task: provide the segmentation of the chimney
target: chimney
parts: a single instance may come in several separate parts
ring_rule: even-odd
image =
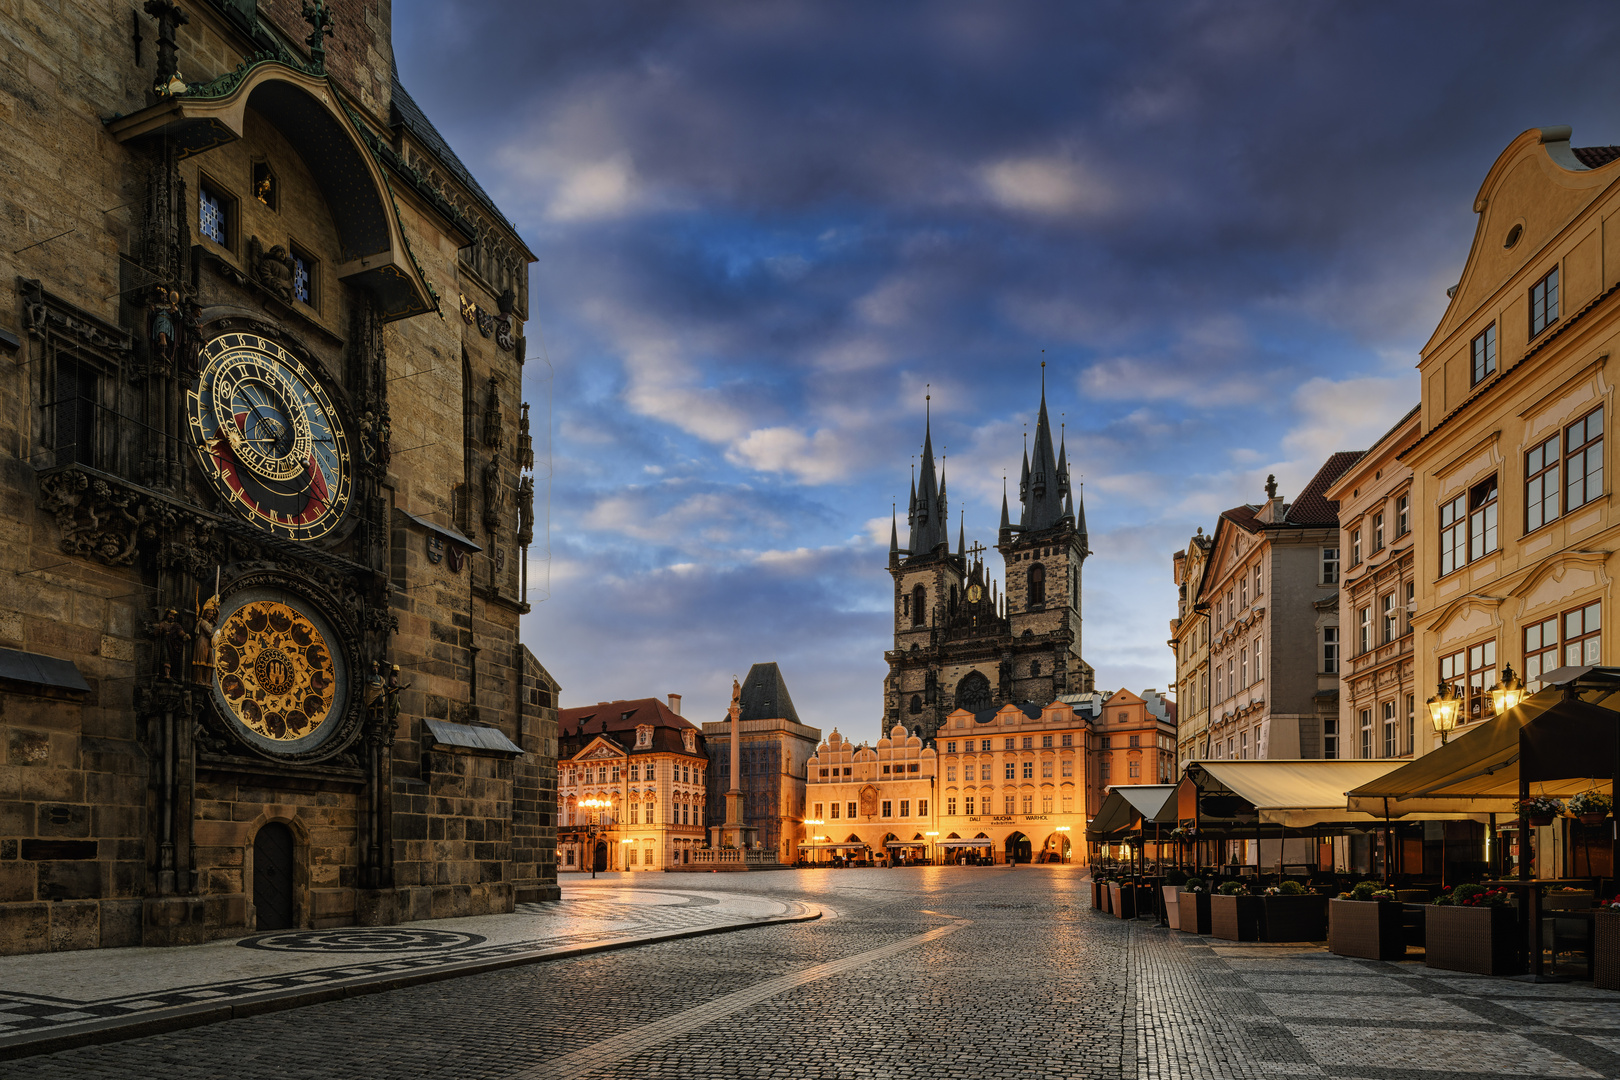
[[[678,716],[681,715],[681,709],[682,695],[677,693],[670,693],[668,696],[668,706],[669,710]]]

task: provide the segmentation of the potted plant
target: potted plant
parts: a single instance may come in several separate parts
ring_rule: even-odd
[[[1590,826],[1601,825],[1612,811],[1612,801],[1609,796],[1599,793],[1595,789],[1575,794],[1568,804],[1569,811],[1578,818],[1583,825]]]
[[[1605,989],[1620,990],[1620,895],[1600,905],[1594,914],[1594,930],[1591,972],[1594,986]]]
[[[1201,877],[1191,876],[1184,882],[1183,891],[1177,896],[1179,912],[1179,930],[1195,934],[1207,934],[1211,933],[1210,896],[1206,882]]]
[[[1328,933],[1329,951],[1338,955],[1379,960],[1397,960],[1404,957],[1406,949],[1403,931],[1402,908],[1395,900],[1393,892],[1372,881],[1363,881],[1328,902]]]
[[[1320,941],[1326,937],[1327,901],[1325,897],[1309,893],[1298,881],[1285,881],[1280,885],[1267,888],[1262,897],[1261,939],[1267,941]]]
[[[1249,895],[1246,885],[1240,881],[1229,881],[1220,886],[1210,902],[1211,935],[1226,940],[1251,941],[1260,940],[1264,910],[1262,897]]]
[[[1517,914],[1511,906],[1512,892],[1502,887],[1490,889],[1474,884],[1464,884],[1439,896],[1428,909],[1426,923],[1426,966],[1486,975],[1517,975],[1523,971],[1518,944],[1519,930]]]
[[[1564,803],[1556,798],[1543,795],[1524,800],[1520,804],[1525,813],[1530,825],[1534,827],[1544,827],[1552,824],[1554,820],[1564,812]]]
[[[1119,919],[1133,919],[1136,915],[1136,907],[1135,884],[1130,881],[1111,881],[1110,887],[1111,912]]]
[[[1187,875],[1179,870],[1172,869],[1165,873],[1161,890],[1167,924],[1172,929],[1180,929],[1180,906],[1179,899],[1182,888],[1188,879]]]

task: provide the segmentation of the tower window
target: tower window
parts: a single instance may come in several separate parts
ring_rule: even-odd
[[[910,700],[909,706],[909,710],[912,715],[920,714],[922,710],[922,700],[920,695],[913,695]]]
[[[911,600],[911,608],[912,626],[918,626],[924,625],[925,618],[926,594],[923,584],[918,584],[913,588]]]
[[[1039,661],[1031,661],[1029,669],[1030,676],[1035,677],[1040,675],[1040,665]]]
[[[1044,564],[1036,563],[1029,568],[1027,579],[1028,584],[1027,601],[1030,607],[1045,605],[1045,573]]]

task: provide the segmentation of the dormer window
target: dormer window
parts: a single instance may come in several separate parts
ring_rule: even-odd
[[[647,748],[652,746],[653,726],[649,724],[643,724],[637,726],[637,742],[636,744],[638,748]]]

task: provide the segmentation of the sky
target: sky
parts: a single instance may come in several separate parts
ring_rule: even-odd
[[[1526,128],[1570,123],[1576,146],[1620,143],[1615,81],[1605,75],[1620,44],[1620,14],[1613,4],[1350,3],[716,2],[393,0],[394,42],[401,79],[533,250],[525,389],[550,466],[523,638],[561,685],[563,706],[681,692],[691,720],[722,719],[732,680],[763,660],[779,662],[802,721],[860,739],[878,737],[892,616],[887,550],[893,501],[903,510],[927,408],[969,542],[994,543],[1004,474],[1016,485],[1025,427],[1033,427],[1045,359],[1047,404],[1084,490],[1093,552],[1083,571],[1084,653],[1103,689],[1171,686],[1172,554],[1228,507],[1261,500],[1268,473],[1291,498],[1335,449],[1364,449],[1417,401],[1415,365],[1474,239],[1473,198],[1496,155]]]

